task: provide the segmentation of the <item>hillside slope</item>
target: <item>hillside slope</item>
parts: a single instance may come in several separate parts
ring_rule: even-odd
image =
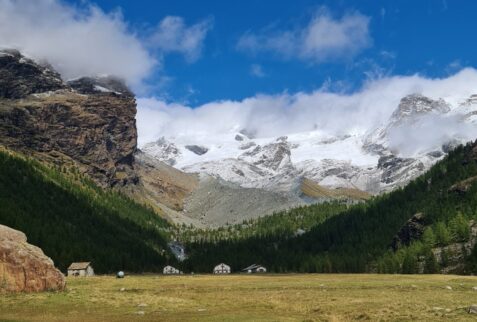
[[[102,273],[120,270],[133,271],[159,271],[163,264],[172,259],[167,249],[167,236],[168,224],[151,210],[136,203],[124,196],[108,189],[104,190],[81,175],[77,169],[57,168],[50,168],[32,159],[28,159],[4,150],[0,150],[0,223],[24,232],[31,243],[42,248],[46,255],[53,259],[57,267],[64,271],[71,262],[80,261],[92,261],[96,271]]]
[[[272,271],[335,272],[366,272],[370,271],[407,272],[420,272],[419,266],[435,262],[434,271],[448,272],[449,257],[453,258],[452,250],[457,242],[470,242],[472,247],[468,247],[468,252],[459,255],[460,263],[453,272],[460,273],[474,273],[477,252],[474,247],[473,224],[472,220],[477,220],[477,180],[472,180],[477,174],[477,142],[457,148],[425,174],[410,183],[406,187],[373,199],[363,204],[356,205],[338,215],[333,216],[300,236],[285,239],[256,235],[244,239],[194,243],[189,244],[191,254],[188,264],[191,268],[205,268],[217,262],[226,262],[236,269],[245,267],[255,262],[269,267]],[[401,238],[400,245],[395,248],[396,242],[408,226],[409,222],[416,214],[420,214],[422,228],[418,234],[409,234],[411,238]],[[443,253],[443,248],[447,256],[436,256]],[[429,239],[432,232],[434,237]]]

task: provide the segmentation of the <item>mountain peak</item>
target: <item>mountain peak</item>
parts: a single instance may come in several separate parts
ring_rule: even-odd
[[[76,79],[68,81],[67,84],[80,93],[85,94],[112,93],[123,95],[131,97],[135,95],[129,90],[124,81],[116,77],[112,76],[98,76],[96,77],[83,77]]]
[[[399,123],[419,115],[423,115],[429,113],[434,113],[441,114],[449,112],[450,108],[448,104],[442,99],[434,100],[428,97],[424,96],[420,94],[412,94],[402,98],[397,108],[393,113],[391,117],[391,123]]]
[[[10,49],[0,50],[0,98],[14,99],[23,98],[31,94],[58,90],[66,87],[62,80],[60,75],[50,66],[46,64],[42,65],[22,55],[18,50]]]

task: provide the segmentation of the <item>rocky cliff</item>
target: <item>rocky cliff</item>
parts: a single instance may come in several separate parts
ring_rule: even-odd
[[[0,291],[18,292],[56,291],[65,289],[65,279],[63,274],[55,268],[53,261],[43,253],[42,249],[27,243],[26,235],[21,232],[2,225],[0,225]]]
[[[59,75],[47,65],[42,65],[22,56],[18,51],[0,51],[0,144],[15,150],[61,165],[69,164],[75,166],[92,177],[103,186],[114,186],[137,182],[138,178],[133,169],[134,155],[136,151],[137,133],[135,121],[136,107],[134,96],[121,81],[110,77],[96,78],[83,78],[69,82],[64,82]]]

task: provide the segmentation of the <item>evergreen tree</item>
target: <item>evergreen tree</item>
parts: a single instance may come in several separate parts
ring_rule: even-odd
[[[410,251],[406,251],[403,260],[402,269],[402,273],[405,274],[412,274],[417,273],[417,260],[415,255]]]
[[[438,222],[435,227],[435,234],[437,243],[441,246],[443,246],[448,245],[451,241],[451,235],[446,225],[442,222]]]
[[[425,258],[425,260],[424,273],[428,274],[432,274],[439,273],[440,269],[435,256],[433,252],[429,251]]]

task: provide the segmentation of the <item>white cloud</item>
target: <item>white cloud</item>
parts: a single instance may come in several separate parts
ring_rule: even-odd
[[[329,92],[325,88],[309,93],[300,92],[293,94],[259,95],[239,101],[217,101],[193,108],[178,104],[169,104],[153,98],[138,99],[138,110],[137,121],[140,146],[161,137],[182,137],[200,143],[211,137],[232,134],[244,129],[258,137],[272,137],[313,130],[317,130],[329,135],[362,134],[386,122],[403,97],[416,92],[434,99],[442,98],[453,104],[458,104],[474,94],[477,81],[477,69],[465,69],[450,77],[442,79],[431,79],[418,76],[394,76],[370,81],[358,91],[350,94]],[[448,129],[444,120],[441,125],[431,130],[424,128],[435,137],[439,138],[456,134]],[[400,142],[396,137],[396,145]],[[467,135],[465,130],[461,135]]]
[[[261,65],[257,64],[252,64],[250,68],[250,73],[251,75],[256,77],[261,78],[265,77],[266,75]]]
[[[0,0],[0,46],[17,48],[26,54],[38,59],[49,61],[62,75],[66,79],[87,75],[112,74],[127,80],[131,84],[138,84],[151,70],[155,64],[155,60],[144,47],[136,35],[130,32],[120,12],[105,13],[97,7],[93,5],[81,9],[69,6],[57,0]]]
[[[408,157],[430,149],[439,147],[444,143],[463,139],[463,141],[473,140],[477,139],[477,128],[475,124],[463,123],[458,115],[436,115],[430,114],[422,117],[412,124],[405,124],[392,129],[389,134],[390,144],[390,148],[399,152],[401,156]]]
[[[445,70],[448,74],[452,74],[459,70],[461,70],[463,67],[462,62],[458,59],[456,59],[448,64],[445,68]]]
[[[346,59],[354,56],[371,44],[371,39],[369,33],[369,24],[370,18],[357,12],[347,14],[338,19],[333,18],[329,12],[325,9],[321,9],[316,13],[307,26],[290,30],[276,30],[272,28],[267,28],[258,33],[248,32],[241,36],[237,44],[237,49],[253,53],[264,52],[271,52],[287,59],[296,57],[301,59],[318,63],[342,59]]]
[[[213,23],[211,18],[202,21],[196,24],[189,26],[186,25],[183,18],[175,16],[167,16],[161,21],[156,30],[149,40],[151,46],[158,49],[164,53],[179,53],[184,55],[189,62],[194,62],[199,58],[203,47],[203,43],[208,32],[212,27]]]
[[[67,79],[83,76],[108,74],[123,78],[137,91],[144,91],[146,87],[143,82],[154,70],[160,68],[160,61],[165,54],[176,52],[185,56],[188,61],[194,61],[199,57],[206,33],[211,27],[211,18],[189,27],[180,17],[165,17],[154,32],[143,30],[141,35],[135,33],[124,19],[120,11],[106,13],[96,6],[86,1],[76,7],[59,0],[0,0],[0,47],[18,49],[27,55],[38,60],[46,60]]]

